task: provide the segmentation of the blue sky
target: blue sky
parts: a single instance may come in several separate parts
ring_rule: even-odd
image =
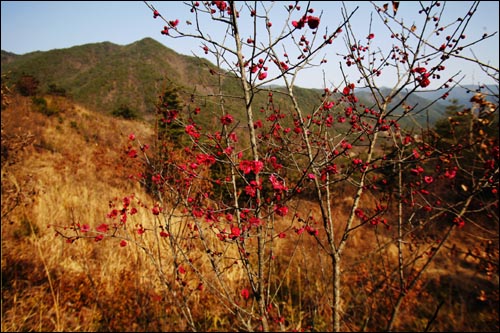
[[[158,19],[153,19],[150,9],[141,1],[1,1],[1,49],[18,54],[64,48],[91,43],[107,41],[121,45],[129,44],[146,37],[151,37],[181,54],[204,56],[199,41],[184,39],[171,39],[160,34],[164,24]],[[387,53],[391,43],[390,34],[380,21],[378,15],[374,13],[372,17],[373,22],[370,26],[370,13],[374,9],[369,2],[357,1],[353,2],[347,1],[344,5],[349,9],[359,8],[352,19],[352,26],[360,40],[368,35],[370,27],[375,36],[372,42],[372,49],[379,48]],[[339,38],[324,55],[328,61],[323,68],[306,71],[296,83],[299,87],[318,88],[323,87],[323,77],[335,85],[341,84],[342,76],[338,64],[343,61],[337,52],[345,52],[344,40]],[[466,41],[471,42],[485,33],[492,34],[499,31],[499,1],[483,1],[468,27]],[[328,24],[332,32],[342,21],[341,2],[333,1],[313,1],[311,5],[315,10],[313,16],[323,12],[320,30]],[[180,19],[180,27],[188,28],[184,22],[189,19],[194,22],[194,16],[181,1],[150,1],[167,19]],[[457,61],[447,67],[445,75],[451,75],[461,70],[460,77],[465,76],[462,84],[492,83],[477,66],[472,66],[469,62]],[[484,62],[498,68],[499,64],[499,34],[472,47],[474,54]],[[467,12],[473,2],[463,1],[446,2],[444,7],[446,15],[442,17],[441,22],[450,23]],[[421,22],[421,15],[418,15],[419,5],[418,1],[403,1],[400,6],[397,16],[409,24]],[[276,1],[271,16],[277,34],[282,29],[278,22],[286,12],[282,8],[296,1]],[[385,75],[381,85],[391,86],[396,78],[395,75]],[[214,36],[221,36],[223,32],[216,30],[206,30]],[[462,54],[468,57],[474,57],[470,50]],[[209,29],[216,29],[216,25],[210,22]],[[354,75],[349,73],[349,69],[344,66],[347,75]],[[444,34],[438,37],[444,41]],[[306,3],[300,3],[305,8]],[[376,2],[381,5],[386,2]]]

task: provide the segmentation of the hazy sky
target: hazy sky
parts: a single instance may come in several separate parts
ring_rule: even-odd
[[[129,44],[146,37],[151,37],[181,54],[205,56],[200,47],[200,41],[184,39],[171,39],[160,34],[164,24],[161,20],[153,19],[150,9],[141,1],[1,1],[1,49],[18,54],[64,48],[91,43],[107,41],[121,45]],[[381,23],[377,13],[372,15],[373,22],[370,26],[370,12],[374,11],[371,3],[360,1],[346,1],[345,6],[350,10],[360,6],[352,19],[351,23],[360,41],[366,44],[366,37],[370,31],[376,36],[372,41],[372,50],[380,49],[387,53],[392,42],[388,30]],[[337,52],[345,53],[344,38],[339,38],[324,54],[328,62],[322,69],[306,71],[300,80],[295,83],[301,87],[323,88],[323,70],[328,81],[338,85],[342,80],[339,63],[344,62]],[[485,33],[492,34],[499,31],[499,1],[483,1],[468,27],[466,41],[471,42]],[[341,2],[335,1],[313,1],[311,5],[315,10],[313,15],[318,15],[323,12],[320,26],[321,36],[327,24],[332,32],[342,21]],[[168,19],[180,19],[180,29],[192,27],[186,25],[186,20],[194,21],[194,16],[182,1],[149,1]],[[473,46],[474,54],[484,62],[499,68],[499,39],[498,35]],[[474,84],[480,82],[492,83],[492,79],[487,79],[480,69],[465,62],[458,62],[453,66],[447,67],[445,74],[450,76],[458,71],[465,77],[463,84]],[[442,6],[446,14],[441,19],[442,23],[452,23],[459,17],[463,17],[473,3],[468,1],[454,1]],[[415,22],[421,22],[422,15],[418,15],[419,1],[401,1],[397,16],[409,25]],[[295,1],[275,1],[271,17],[277,35],[282,27],[279,22],[287,12],[282,9]],[[432,37],[436,43],[444,41],[446,31],[439,36]],[[214,36],[221,36],[223,31],[213,30],[206,30]],[[384,76],[388,86],[395,77]],[[468,57],[474,56],[469,50],[462,54]],[[217,29],[213,22],[208,25],[208,29]],[[386,2],[376,2],[381,6]],[[299,2],[305,8],[306,3]]]

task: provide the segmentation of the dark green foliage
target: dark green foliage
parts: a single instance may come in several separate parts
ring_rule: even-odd
[[[121,105],[116,109],[112,112],[112,114],[113,116],[122,118],[127,119],[137,119],[139,116],[137,112],[128,106],[126,105]]]
[[[57,110],[49,106],[46,99],[42,97],[33,97],[32,100],[36,110],[41,113],[47,116],[51,116],[57,114],[58,112]]]
[[[456,189],[451,193],[463,193],[464,191],[460,189],[464,184],[467,188],[473,188],[475,182],[482,177],[486,166],[493,162],[494,158],[494,152],[488,148],[495,138],[498,143],[499,132],[498,113],[488,108],[488,104],[483,104],[486,99],[479,99],[478,104],[469,109],[455,103],[446,108],[446,117],[437,121],[435,127],[435,131],[438,142],[436,146],[441,150],[455,152],[460,155],[460,168],[456,178]],[[491,197],[491,192],[488,188],[483,194],[487,197]],[[466,169],[469,172],[461,172]]]
[[[60,87],[54,83],[50,84],[49,84],[48,88],[48,92],[47,92],[49,95],[58,96],[64,97],[67,96],[66,91],[67,90],[61,87]]]
[[[164,90],[163,94],[160,97],[157,107],[157,130],[158,140],[161,142],[171,142],[174,148],[182,148],[186,142],[183,141],[184,127],[182,124],[183,120],[181,116],[181,112],[183,107],[179,95],[179,88],[173,84],[169,84]]]

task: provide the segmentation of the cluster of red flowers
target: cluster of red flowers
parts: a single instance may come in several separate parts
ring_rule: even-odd
[[[420,74],[420,76],[416,77],[416,80],[422,88],[424,88],[430,85],[430,80],[429,78],[431,74],[427,72],[427,69],[423,67],[417,67],[413,69],[412,68],[411,72]]]
[[[306,24],[308,25],[310,29],[317,29],[319,25],[320,21],[320,18],[315,16],[309,15],[303,15],[300,19],[299,21],[292,21],[292,24],[294,28],[298,29],[302,29]],[[314,10],[312,8],[307,12],[312,13]]]

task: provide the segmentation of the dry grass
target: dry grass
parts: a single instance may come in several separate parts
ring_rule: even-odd
[[[200,331],[231,331],[243,329],[235,324],[238,319],[225,308],[214,276],[202,247],[195,241],[181,243],[186,246],[194,244],[189,257],[179,259],[186,267],[185,286],[176,282],[171,248],[163,242],[155,265],[147,254],[157,254],[155,233],[147,233],[138,238],[134,226],[141,224],[148,228],[157,228],[159,222],[152,219],[147,209],[143,209],[126,223],[131,227],[116,237],[96,243],[91,239],[80,239],[70,245],[54,232],[53,225],[89,224],[92,228],[106,221],[109,201],[133,194],[151,208],[153,202],[145,191],[126,178],[133,170],[122,157],[127,135],[132,132],[150,143],[154,132],[145,124],[111,118],[91,112],[62,99],[50,99],[49,104],[56,112],[49,116],[33,110],[29,98],[13,97],[11,105],[2,114],[2,145],[5,138],[23,148],[9,151],[7,163],[2,162],[2,309],[2,331],[181,331],[190,329],[180,313],[173,291],[185,296]],[[451,241],[457,247],[444,249],[421,283],[407,297],[396,325],[396,330],[423,331],[442,301],[441,306],[430,330],[498,331],[498,271],[485,275],[485,247],[458,233]],[[273,290],[271,317],[273,330],[331,330],[331,265],[329,259],[310,235],[289,232],[286,238],[276,244],[271,283]],[[343,330],[379,330],[384,328],[395,291],[394,281],[385,280],[397,267],[397,250],[394,244],[395,230],[363,226],[349,241],[343,268]],[[226,270],[221,278],[230,288],[230,296],[238,299],[242,308],[252,311],[252,301],[242,302],[239,293],[245,280],[243,265],[237,264]],[[343,229],[341,222],[346,220],[350,197],[346,191],[333,208],[335,212],[337,233]],[[212,240],[211,249],[224,253],[228,264],[238,256],[234,247]],[[304,215],[318,209],[302,202],[297,209]],[[203,275],[207,285],[203,292],[196,289],[201,280],[197,271]],[[276,221],[276,227],[284,229],[290,226],[290,220]],[[369,208],[374,206],[374,201],[368,197],[363,204]],[[179,218],[175,225],[180,229],[188,222]],[[128,246],[119,247],[121,238],[128,239]],[[159,277],[173,284],[166,289]],[[422,247],[416,249],[404,248],[408,256]],[[466,255],[475,246],[474,256]],[[379,252],[380,244],[387,244]]]

